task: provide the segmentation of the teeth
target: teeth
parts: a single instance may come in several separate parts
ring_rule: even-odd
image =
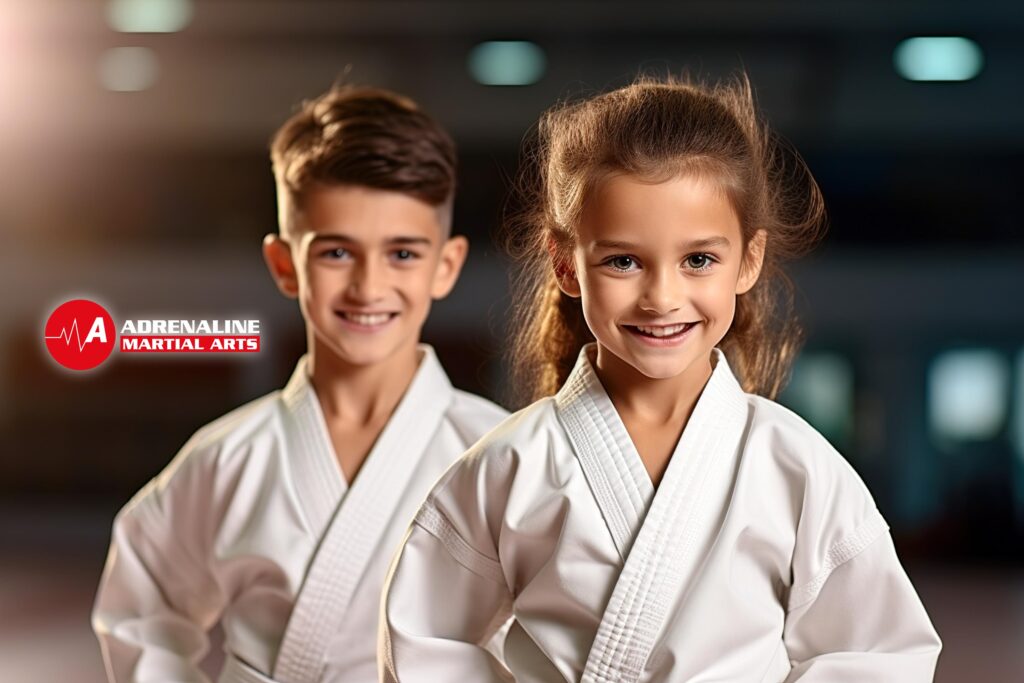
[[[682,331],[687,327],[687,323],[677,325],[662,327],[658,327],[636,326],[638,330],[646,334],[656,337],[664,337],[674,335]]]
[[[390,319],[391,315],[387,313],[375,314],[360,314],[348,312],[342,312],[343,317],[358,324],[370,326],[382,324],[386,322]]]

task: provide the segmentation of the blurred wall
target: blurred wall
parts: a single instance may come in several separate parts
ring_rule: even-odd
[[[461,166],[455,228],[472,239],[471,259],[453,296],[437,305],[425,332],[458,386],[502,400],[509,396],[502,354],[507,333],[510,266],[494,243],[522,137],[544,109],[559,100],[628,83],[635,75],[689,72],[714,79],[747,69],[766,117],[801,151],[825,193],[832,226],[821,250],[793,267],[808,341],[783,400],[821,429],[864,476],[891,525],[903,558],[932,567],[1000,567],[1019,578],[1024,546],[1024,244],[1018,201],[1024,175],[1023,9],[1019,3],[851,2],[457,2],[285,2],[281,0],[215,0],[177,3],[178,31],[118,31],[117,2],[57,0],[41,3],[4,0],[0,3],[0,275],[4,284],[0,305],[0,495],[7,563],[51,563],[57,546],[89,567],[75,585],[92,590],[113,513],[167,462],[195,429],[235,406],[282,385],[304,346],[302,321],[293,303],[279,297],[261,262],[260,238],[275,229],[276,211],[267,148],[269,137],[302,98],[318,94],[339,77],[401,90],[418,100],[450,129],[460,146]],[[263,352],[251,359],[114,357],[98,370],[77,375],[57,369],[42,344],[42,325],[57,304],[80,295],[101,302],[116,316],[257,317],[264,326]],[[904,38],[935,35],[968,37],[984,55],[980,73],[964,82],[913,82],[899,75],[894,56]],[[529,41],[542,57],[539,77],[529,86],[486,86],[474,69],[474,49],[493,40]],[[119,82],[145,86],[129,92],[112,90]],[[1018,601],[1005,622],[1020,626]]]

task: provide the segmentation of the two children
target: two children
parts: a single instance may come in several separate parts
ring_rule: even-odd
[[[336,92],[308,105],[274,139],[282,231],[265,242],[266,260],[282,292],[299,300],[308,329],[308,351],[287,388],[244,407],[200,431],[169,468],[120,512],[94,618],[112,679],[202,680],[195,664],[205,649],[205,629],[220,619],[227,636],[228,662],[221,681],[371,680],[376,674],[373,637],[386,563],[393,556],[379,622],[381,679],[388,681],[891,681],[930,681],[941,644],[897,558],[885,522],[856,473],[810,425],[772,401],[787,373],[799,339],[781,263],[813,245],[824,224],[823,200],[807,169],[758,119],[746,80],[715,88],[672,82],[643,82],[551,111],[541,120],[534,191],[516,237],[527,268],[513,359],[533,403],[481,438],[425,495],[445,467],[503,416],[498,408],[452,389],[429,349],[416,341],[430,301],[449,292],[465,256],[465,240],[448,236],[453,158],[447,138],[408,101],[377,91]]]
[[[243,406],[197,432],[168,467],[119,513],[93,616],[111,681],[206,681],[198,666],[207,649],[207,630],[220,621],[225,635],[226,663],[219,681],[376,681],[376,636],[381,588],[389,561],[430,486],[463,451],[507,414],[499,406],[453,388],[430,346],[417,343],[432,300],[446,296],[458,278],[469,245],[464,237],[450,235],[455,184],[455,149],[448,135],[410,100],[382,90],[342,87],[306,104],[278,132],[271,147],[278,192],[280,232],[264,239],[265,260],[282,294],[298,300],[306,323],[307,351],[285,388]]]
[[[749,82],[713,88],[670,82],[644,82],[552,110],[541,120],[534,158],[540,172],[516,238],[528,266],[521,328],[513,354],[537,401],[485,436],[445,476],[420,510],[388,578],[381,638],[382,679],[404,683],[450,681],[586,682],[781,681],[930,681],[939,651],[939,639],[899,562],[885,522],[857,474],[815,429],[770,399],[781,384],[795,348],[795,319],[786,301],[780,263],[814,243],[824,219],[822,198],[806,167],[784,149],[757,118]],[[509,615],[514,618],[504,643],[503,663],[480,646]]]

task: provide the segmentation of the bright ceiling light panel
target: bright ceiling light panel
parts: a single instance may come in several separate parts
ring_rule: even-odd
[[[537,82],[543,77],[546,67],[546,57],[544,51],[536,44],[525,41],[490,41],[478,45],[471,50],[468,59],[468,67],[471,74],[478,83],[490,86],[526,86]]]
[[[896,70],[903,78],[913,81],[968,81],[978,76],[984,65],[984,58],[980,46],[972,40],[962,37],[914,37],[905,40],[898,45],[894,53],[894,62]]]

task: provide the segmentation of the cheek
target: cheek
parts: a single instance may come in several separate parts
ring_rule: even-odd
[[[320,319],[322,288],[318,285],[315,272],[307,267],[297,269],[298,301],[301,312],[306,319]]]
[[[412,267],[396,268],[392,275],[392,280],[395,289],[409,305],[417,308],[428,305],[432,299],[435,281],[436,264],[419,263]]]
[[[434,257],[418,264],[416,270],[416,278],[420,288],[425,291],[431,296],[433,296],[433,290],[447,284],[446,277],[446,265],[441,261],[440,254]]]
[[[345,278],[344,272],[340,269],[329,269],[312,265],[300,271],[300,288],[304,290],[306,298],[312,301],[317,301],[326,297],[339,288],[344,286]]]
[[[694,305],[703,316],[713,322],[730,321],[734,315],[736,298],[735,291],[735,279],[725,278],[717,278],[712,281],[708,281],[704,286],[696,289],[692,298]]]
[[[592,315],[595,319],[613,317],[631,308],[636,299],[635,286],[630,280],[606,277],[588,277],[580,281],[584,308],[588,313],[588,318]]]

